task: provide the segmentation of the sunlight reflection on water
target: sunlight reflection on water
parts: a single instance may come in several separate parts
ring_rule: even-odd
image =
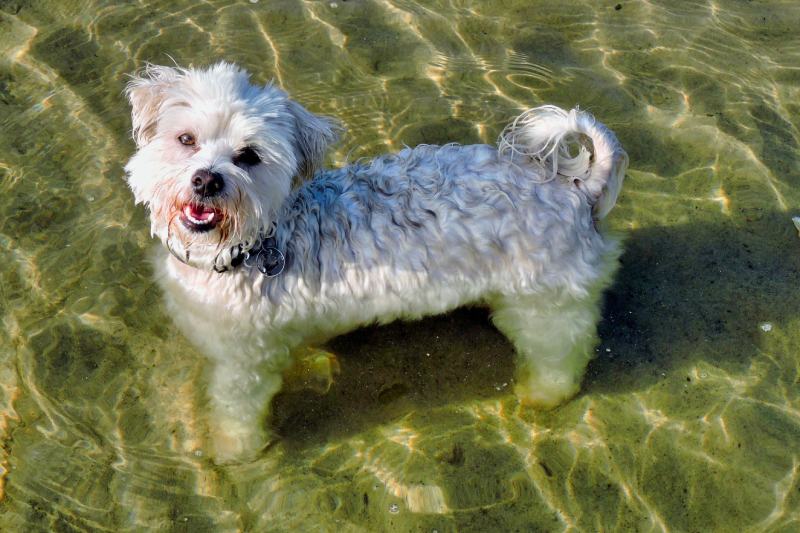
[[[789,531],[800,527],[800,451],[798,238],[790,217],[797,215],[800,156],[798,125],[800,49],[793,38],[800,19],[800,6],[788,2],[745,3],[687,2],[562,3],[371,0],[249,2],[6,2],[0,5],[0,388],[0,520],[8,530],[364,531],[711,530]],[[124,184],[122,166],[132,152],[128,109],[121,94],[127,74],[147,61],[182,64],[203,64],[222,58],[242,63],[261,83],[273,79],[313,111],[340,118],[348,131],[331,156],[332,165],[419,143],[493,142],[501,127],[521,110],[545,102],[587,108],[616,131],[631,157],[630,173],[610,224],[629,233],[619,279],[608,295],[597,356],[578,397],[555,411],[536,412],[520,407],[512,394],[512,349],[476,309],[415,323],[365,329],[331,342],[343,369],[327,396],[289,391],[275,399],[273,424],[280,437],[258,462],[221,469],[205,457],[204,363],[166,318],[148,261],[148,223]]]

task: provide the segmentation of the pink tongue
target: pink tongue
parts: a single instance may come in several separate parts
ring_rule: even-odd
[[[213,217],[215,212],[213,209],[200,205],[190,205],[185,206],[185,213],[193,218],[197,220],[206,221],[210,221]]]

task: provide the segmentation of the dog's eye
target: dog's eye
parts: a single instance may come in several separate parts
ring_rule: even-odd
[[[194,136],[190,134],[186,133],[183,134],[182,134],[178,137],[178,141],[182,144],[187,146],[191,146],[195,145],[196,141]]]
[[[234,155],[232,161],[236,166],[240,166],[244,165],[249,166],[254,166],[260,163],[261,159],[257,152],[251,147],[245,147]]]

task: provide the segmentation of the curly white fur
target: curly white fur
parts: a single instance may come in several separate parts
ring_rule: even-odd
[[[553,407],[575,393],[595,345],[600,296],[616,269],[619,242],[597,230],[596,222],[615,204],[628,159],[612,132],[583,112],[546,106],[525,112],[502,133],[498,149],[485,145],[421,146],[339,169],[322,171],[290,191],[297,176],[312,175],[337,129],[332,121],[310,114],[275,86],[252,86],[245,71],[224,62],[206,69],[148,68],[128,85],[138,151],[125,168],[136,200],[149,206],[153,233],[166,245],[156,267],[171,315],[190,340],[209,357],[213,365],[209,386],[216,458],[239,461],[254,456],[266,442],[263,420],[295,348],[368,324],[438,314],[466,304],[489,304],[495,325],[514,343],[519,357],[515,391],[524,402]],[[249,267],[230,265],[237,247],[249,248],[269,233],[286,258],[285,271],[272,279]],[[211,231],[196,233],[180,221],[180,209],[188,202],[201,202],[219,211],[222,222]],[[212,199],[193,196],[190,179],[199,168],[217,172],[224,178],[225,189]],[[233,157],[244,146],[256,148],[262,162],[250,167],[234,164]],[[176,139],[188,131],[198,140],[189,150]]]

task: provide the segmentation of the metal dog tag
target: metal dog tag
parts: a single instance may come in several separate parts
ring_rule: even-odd
[[[257,269],[266,277],[274,277],[282,273],[285,267],[285,256],[281,251],[274,247],[262,248],[255,253],[251,252],[245,255],[244,264]]]
[[[275,247],[268,247],[259,254],[260,259],[257,267],[261,273],[268,277],[273,277],[281,274],[285,266],[285,258],[283,253]]]

